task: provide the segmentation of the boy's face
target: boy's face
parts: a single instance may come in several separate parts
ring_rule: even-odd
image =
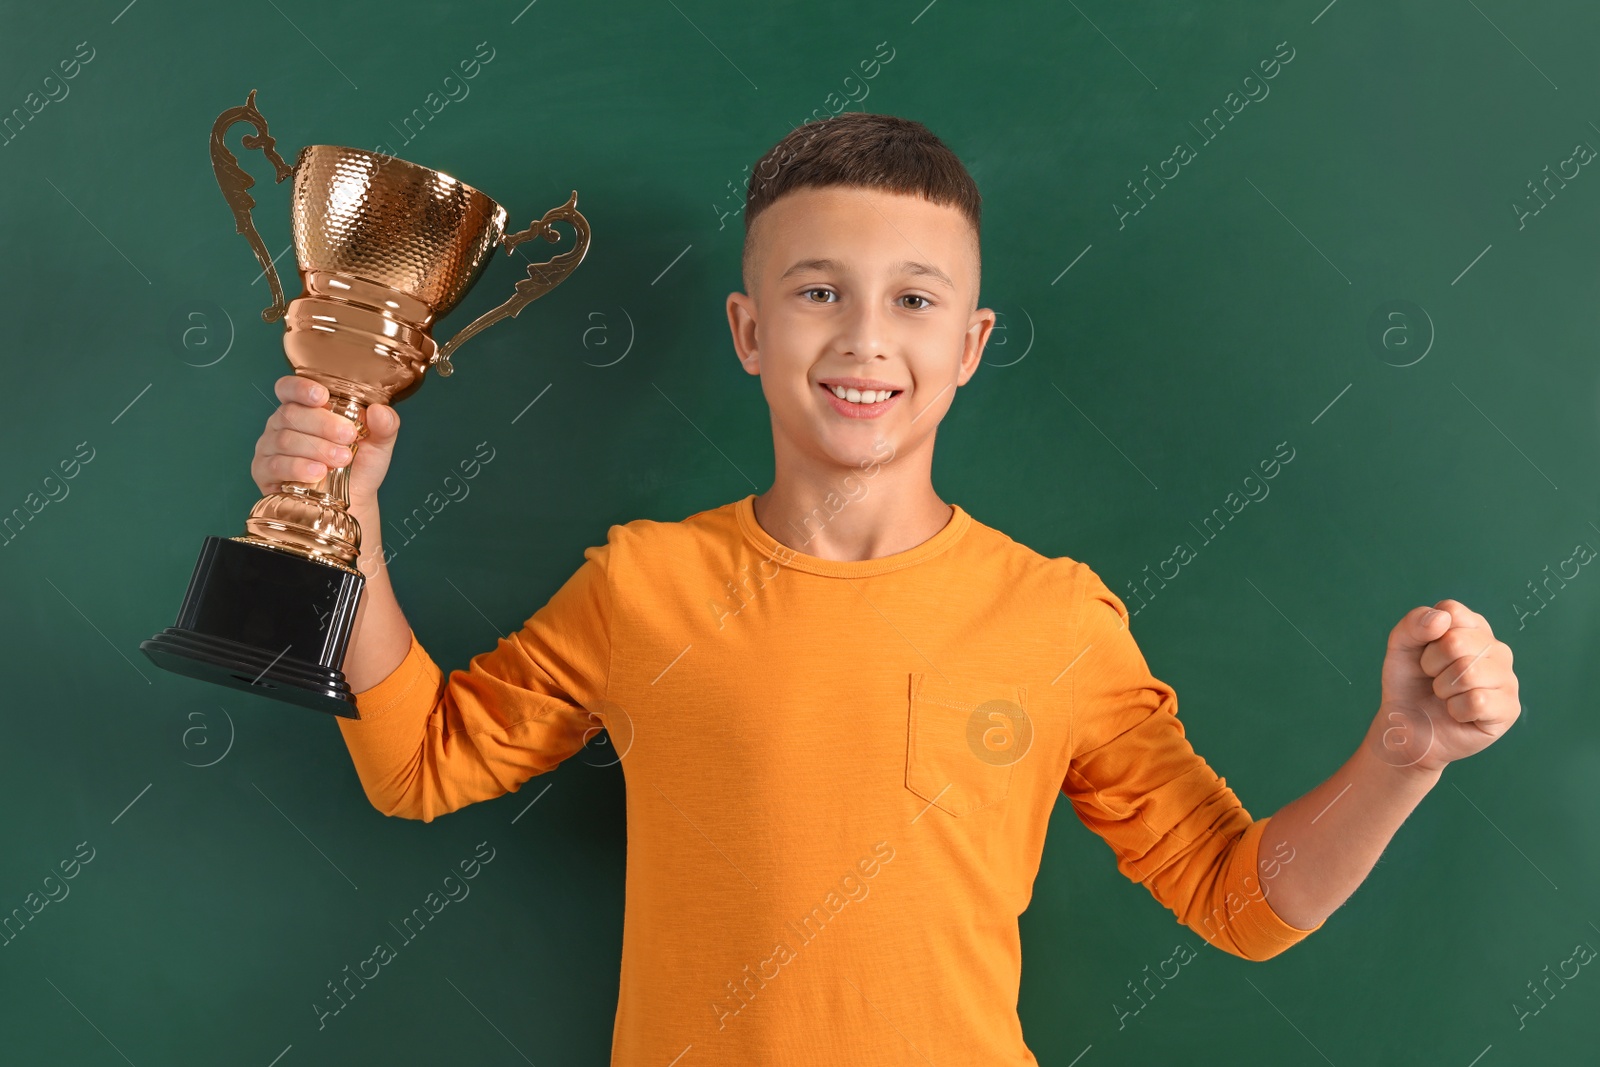
[[[770,205],[752,224],[752,255],[744,282],[749,292],[729,294],[727,311],[736,351],[747,372],[758,375],[770,409],[780,471],[797,463],[816,473],[885,458],[887,442],[897,463],[916,454],[930,463],[934,431],[962,385],[973,375],[996,319],[993,310],[977,307],[978,255],[976,237],[963,212],[918,197],[853,186],[793,190]],[[871,399],[881,390],[892,390],[890,398],[865,405],[838,398],[829,385],[853,387]]]

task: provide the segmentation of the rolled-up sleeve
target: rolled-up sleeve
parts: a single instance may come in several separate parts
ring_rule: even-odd
[[[1110,845],[1122,874],[1141,884],[1182,923],[1219,948],[1247,960],[1261,961],[1280,953],[1322,926],[1304,930],[1286,924],[1269,905],[1270,881],[1260,874],[1259,842],[1270,819],[1253,820],[1233,791],[1191,747],[1178,716],[1175,690],[1152,675],[1130,631],[1126,606],[1089,567],[1083,566],[1076,594],[1076,659],[1066,675],[1072,680],[1071,759],[1062,789],[1081,821]]]
[[[583,564],[516,633],[500,638],[495,649],[473,656],[467,668],[443,673],[412,631],[409,650],[400,664],[379,683],[354,695],[360,719],[336,719],[368,800],[383,814],[423,821],[518,789],[529,778],[549,771],[582,748],[603,725],[610,658],[612,548],[620,527],[613,526],[606,544],[585,548]]]

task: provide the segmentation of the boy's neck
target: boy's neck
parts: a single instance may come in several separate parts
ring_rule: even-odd
[[[845,470],[832,477],[820,472],[786,476],[781,470],[772,487],[753,500],[755,519],[766,532],[785,546],[815,557],[836,561],[856,561],[879,558],[912,549],[936,535],[949,523],[955,511],[936,494],[926,471],[912,471],[895,464],[881,466],[871,477],[856,470]]]

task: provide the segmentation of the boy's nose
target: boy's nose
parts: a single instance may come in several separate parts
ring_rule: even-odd
[[[836,342],[840,354],[863,360],[868,360],[888,354],[891,327],[888,320],[887,312],[872,301],[859,301],[839,319],[839,332]]]

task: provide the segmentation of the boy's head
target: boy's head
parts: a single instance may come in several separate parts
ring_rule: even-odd
[[[972,376],[996,317],[991,310],[977,307],[980,269],[980,195],[960,159],[922,124],[895,116],[848,112],[799,127],[781,140],[753,166],[748,185],[742,267],[745,292],[728,295],[727,310],[736,350],[747,372],[760,375],[771,412],[780,474],[797,459],[809,468],[855,466],[867,458],[883,459],[885,443],[899,461],[918,454],[930,464],[933,433],[958,388]],[[849,401],[850,389],[869,400],[884,389],[890,398],[870,404]]]

